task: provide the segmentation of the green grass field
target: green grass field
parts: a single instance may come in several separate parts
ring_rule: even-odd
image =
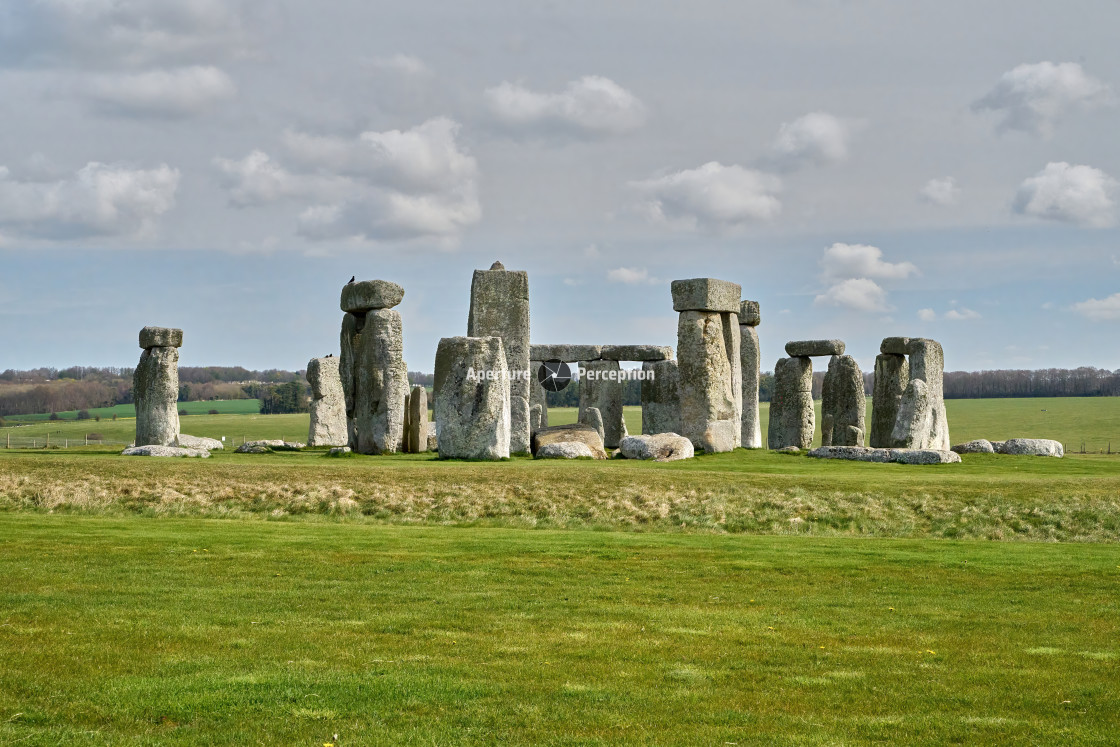
[[[183,402],[178,403],[177,407],[191,415],[205,414],[212,410],[216,410],[221,414],[255,414],[259,412],[259,399],[244,399],[242,400],[226,400]],[[104,420],[110,419],[115,415],[119,418],[135,418],[135,406],[130,404],[99,408],[92,408],[88,410],[91,417],[100,417]],[[32,423],[42,421],[49,421],[50,413],[39,413],[35,414],[5,416],[4,420],[16,423]],[[73,410],[55,413],[63,420],[77,420],[78,410]],[[83,421],[88,425],[90,421]]]

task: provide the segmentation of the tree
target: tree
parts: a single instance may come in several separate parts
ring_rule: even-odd
[[[49,416],[49,420],[52,421],[57,421],[61,419],[57,413],[58,412],[51,412]]]
[[[77,420],[87,420],[91,419],[91,413],[86,409],[82,409],[78,411],[77,416],[76,415]]]

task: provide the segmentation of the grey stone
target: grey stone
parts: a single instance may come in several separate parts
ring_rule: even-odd
[[[344,286],[341,293],[340,304],[342,311],[350,313],[367,312],[371,310],[392,308],[400,304],[403,299],[404,289],[398,284],[383,280],[370,280],[351,283]]]
[[[787,453],[796,454],[801,453],[802,449],[796,446],[786,446],[774,450],[781,453]]]
[[[643,362],[643,370],[645,377],[641,382],[642,430],[643,434],[669,433],[679,433],[681,429],[680,421],[679,373],[677,360]]]
[[[358,315],[346,313],[343,318],[340,335],[339,375],[344,395],[345,409],[348,420],[348,427],[353,431],[355,373],[354,366],[354,349],[356,345],[358,336],[365,323],[365,313]]]
[[[129,456],[174,457],[188,457],[207,458],[211,455],[207,449],[196,449],[162,445],[143,445],[127,448],[121,452],[122,455]]]
[[[649,361],[659,361],[672,359],[672,348],[668,346],[648,345],[603,345],[601,349],[600,358],[604,360],[644,362]]]
[[[740,444],[743,448],[758,449],[763,447],[759,402],[760,370],[760,346],[756,327],[740,323],[739,331],[740,337],[741,389],[741,404],[742,412],[740,428],[741,435]],[[743,302],[754,303],[757,312],[757,302]]]
[[[246,443],[238,447],[235,451],[237,453],[262,454],[271,452],[271,449],[263,445]]]
[[[401,441],[398,449],[400,453],[408,453],[409,449],[411,411],[410,410],[411,391],[406,393],[404,403],[404,416],[403,420]]]
[[[427,452],[436,452],[438,449],[438,440],[436,428],[436,423],[429,421],[427,424]]]
[[[393,453],[400,450],[404,434],[405,400],[409,390],[407,367],[403,358],[403,329],[400,315],[395,309],[376,309],[366,313],[363,326],[355,339],[354,358],[354,418],[353,435],[349,444],[354,451],[365,454]]]
[[[308,444],[312,446],[344,446],[350,443],[344,392],[339,372],[339,358],[332,357],[312,358],[307,365],[306,376],[311,388],[310,417]]]
[[[539,410],[538,420],[533,421],[534,416],[530,414],[530,432],[539,428],[548,426],[548,415],[547,392],[541,385],[538,374],[542,364],[541,360],[530,360],[529,398],[530,410],[531,414],[535,406]]]
[[[849,446],[823,446],[809,452],[810,457],[819,458],[884,463],[890,462],[913,465],[960,463],[960,456],[952,452],[926,449],[900,449],[868,448]]]
[[[453,337],[440,339],[437,349],[435,367],[435,396],[434,409],[439,457],[444,458],[494,460],[508,458],[510,454],[510,382],[502,340],[495,336],[481,337]]]
[[[606,459],[607,455],[600,435],[593,427],[585,424],[579,423],[543,428],[533,433],[531,441],[531,451],[535,456],[541,448],[550,444],[578,441],[587,445],[596,459]]]
[[[1063,444],[1055,440],[1046,439],[1014,438],[1000,443],[999,454],[1057,457],[1064,457],[1064,451]]]
[[[902,464],[918,465],[935,464],[961,463],[960,456],[952,451],[929,449],[891,449],[892,461]]]
[[[179,391],[178,370],[179,353],[177,347],[153,347],[144,349],[134,373],[133,392],[136,415],[136,446],[158,445],[169,446],[175,442],[180,426],[177,405]]]
[[[863,374],[854,358],[847,355],[832,357],[823,384],[822,413],[822,446],[864,446],[866,403]]]
[[[729,312],[737,315],[740,310],[742,293],[740,284],[712,278],[695,278],[671,281],[671,290],[674,310],[678,312],[688,311]]]
[[[741,303],[739,313],[739,324],[747,326],[759,326],[761,321],[760,314],[760,306],[758,301],[744,300]]]
[[[506,366],[509,373],[510,423],[510,453],[523,453],[529,450],[529,408],[530,376],[536,373],[529,370],[530,352],[530,316],[528,278],[526,271],[508,271],[504,269],[475,270],[473,274],[467,332],[470,337],[496,336],[502,339]]]
[[[950,448],[948,424],[943,395],[943,380],[944,358],[941,345],[934,340],[922,339],[910,339],[908,344],[910,381],[900,400],[899,411],[892,434],[892,447],[946,451]]]
[[[535,452],[534,459],[570,459],[585,458],[594,459],[598,458],[589,446],[583,442],[573,441],[566,441],[562,442],[555,442],[544,445]]]
[[[538,430],[542,427],[541,423],[542,413],[541,405],[537,404],[532,404],[530,407],[530,413],[529,417],[530,423],[530,432]]]
[[[991,454],[996,453],[996,450],[991,442],[985,439],[978,439],[952,446],[951,451],[960,454],[987,453]]]
[[[881,354],[892,355],[905,355],[909,353],[909,344],[911,338],[905,337],[887,337],[882,340],[880,350]]]
[[[846,344],[840,340],[804,340],[786,342],[785,350],[788,357],[804,357],[844,355]]]
[[[681,434],[691,440],[695,448],[710,453],[731,451],[740,445],[742,408],[741,392],[742,380],[740,353],[740,332],[737,318],[738,298],[735,313],[688,310],[681,312],[678,319],[678,358]]]
[[[139,332],[139,348],[146,349],[157,347],[172,347],[177,348],[182,346],[183,334],[182,329],[146,326]]]
[[[306,445],[298,442],[287,442],[281,439],[268,439],[260,440],[248,441],[239,446],[235,451],[237,453],[265,453],[271,451],[298,451]]]
[[[600,409],[593,407],[587,407],[583,412],[579,414],[579,423],[589,426],[595,430],[601,440],[606,444],[605,431]]]
[[[771,398],[768,431],[768,447],[773,450],[780,450],[790,445],[801,449],[807,449],[811,446],[814,433],[815,417],[812,395],[812,363],[809,357],[780,358],[775,365],[774,388]]]
[[[224,450],[224,445],[221,440],[204,437],[198,437],[180,433],[177,436],[174,445],[181,448],[212,451],[213,450]]]
[[[428,445],[428,403],[426,390],[422,385],[417,385],[412,388],[409,398],[409,411],[408,446],[407,451],[411,453],[422,453],[427,451]]]
[[[352,449],[348,446],[341,446],[339,447],[333,447],[328,451],[329,456],[334,457],[339,457],[352,454]]]
[[[572,344],[535,344],[530,346],[530,356],[532,360],[543,361],[560,361],[568,363],[597,360],[601,359],[602,345]]]
[[[621,439],[627,435],[623,412],[623,393],[625,387],[619,376],[620,369],[618,361],[602,361],[580,362],[580,391],[578,419],[583,422],[587,408],[597,408],[602,418],[605,448],[616,448]]]
[[[905,356],[889,353],[877,355],[875,367],[871,431],[869,443],[871,447],[886,448],[892,446],[892,434],[901,404],[902,396],[909,383],[909,365]]]
[[[619,451],[626,459],[632,459],[662,461],[672,461],[692,458],[695,452],[692,442],[688,439],[674,433],[661,433],[629,436],[621,441]]]

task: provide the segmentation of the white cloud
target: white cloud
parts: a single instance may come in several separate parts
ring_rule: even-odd
[[[982,318],[981,314],[973,310],[962,307],[951,309],[944,314],[944,319],[952,321],[968,321]]]
[[[992,90],[973,104],[973,111],[995,111],[1003,115],[997,127],[999,131],[1016,130],[1044,136],[1050,135],[1056,125],[1068,112],[1076,110],[1091,110],[1110,103],[1113,97],[1107,85],[1085,73],[1079,64],[1070,62],[1057,64],[1046,61],[1033,64],[1022,64],[1003,74]]]
[[[918,311],[917,314],[920,320],[927,322],[935,321],[937,318],[936,312],[930,308],[923,308]]]
[[[890,279],[903,279],[918,273],[918,268],[910,262],[891,263],[883,261],[881,249],[873,246],[856,244],[835,243],[826,249],[820,262],[823,278],[829,280],[859,278]]]
[[[369,63],[375,68],[410,76],[426,76],[431,74],[430,70],[420,58],[411,55],[398,54],[388,57],[381,57],[373,58]]]
[[[781,168],[791,170],[807,164],[822,165],[838,163],[847,159],[853,127],[851,123],[826,112],[813,112],[787,123],[782,124],[778,134],[770,149],[767,161]]]
[[[781,188],[781,180],[773,175],[735,165],[725,166],[717,162],[710,162],[698,168],[630,183],[647,197],[645,207],[652,219],[691,228],[726,229],[775,218],[781,212],[781,203],[775,195]]]
[[[1118,187],[1117,181],[1099,169],[1082,165],[1074,165],[1064,162],[1051,162],[1039,173],[1025,180],[1019,187],[1013,207],[1018,214],[1094,227],[1108,227],[1114,225],[1116,218],[1116,205],[1113,199]]]
[[[126,236],[143,234],[153,228],[155,220],[174,207],[180,172],[164,164],[154,169],[134,169],[120,164],[110,165],[91,161],[71,178],[47,182],[20,181],[11,179],[6,168],[0,166],[0,224],[13,235],[53,239],[63,239],[98,236]]]
[[[919,194],[922,199],[931,204],[946,207],[953,206],[958,202],[961,191],[953,177],[931,178],[923,187]]]
[[[1105,321],[1120,320],[1120,293],[1115,293],[1103,299],[1091,298],[1085,301],[1073,304],[1072,309],[1093,321]]]
[[[539,93],[508,81],[485,91],[485,97],[492,114],[498,122],[507,128],[541,134],[553,134],[585,136],[619,135],[634,131],[644,124],[646,117],[645,107],[638,97],[608,78],[592,75],[570,82],[562,93]]]
[[[289,172],[263,151],[255,150],[240,160],[214,158],[214,165],[222,175],[221,182],[229,192],[230,203],[238,208],[266,204],[289,198],[301,196],[312,196],[320,192],[306,176],[302,178]]]
[[[652,284],[659,282],[656,278],[650,277],[648,270],[644,268],[633,268],[622,267],[613,269],[607,271],[607,279],[611,282],[635,285]]]
[[[834,284],[822,294],[815,297],[815,303],[821,305],[830,305],[858,311],[871,312],[889,311],[893,308],[887,302],[887,292],[874,281],[868,278],[851,278]]]
[[[187,117],[205,113],[219,104],[234,98],[237,88],[225,71],[211,66],[192,66],[167,70],[161,69],[135,74],[104,74],[95,76],[87,87],[86,95],[103,109],[113,113],[170,118]]]

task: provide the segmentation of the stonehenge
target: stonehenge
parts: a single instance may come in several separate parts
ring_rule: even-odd
[[[422,453],[428,451],[428,405],[426,389],[421,385],[414,385],[408,398],[407,439],[405,451],[412,453]]]
[[[136,412],[136,424],[135,447],[172,446],[176,443],[180,426],[177,405],[179,392],[178,363],[179,358],[178,349],[182,344],[183,330],[157,327],[144,327],[139,334],[139,343],[143,351],[133,377],[133,394]]]
[[[681,428],[680,413],[679,374],[678,362],[674,360],[643,362],[643,370],[648,375],[641,381],[642,433],[648,435],[663,433],[680,433]]]
[[[510,382],[502,339],[496,336],[441,338],[436,352],[434,385],[435,395],[434,410],[439,458],[490,460],[509,458],[511,446],[511,423]],[[526,428],[529,414],[526,410]]]
[[[305,376],[311,388],[310,415],[310,424],[307,444],[311,446],[344,446],[348,444],[349,440],[345,401],[341,380],[339,376],[339,359],[332,357],[312,358],[308,363]]]
[[[768,439],[769,449],[782,449],[791,446],[806,450],[812,445],[816,416],[813,408],[812,389],[813,373],[811,356],[830,356],[829,366],[823,382],[821,411],[822,447],[864,447],[866,427],[866,403],[863,374],[854,358],[845,354],[845,342],[838,340],[787,341],[785,351],[789,357],[781,359],[776,363],[774,390],[771,401]]]
[[[812,363],[810,357],[789,357],[778,359],[774,371],[774,386],[771,398],[767,441],[769,450],[779,450],[789,447],[808,449],[812,444],[815,421],[812,394]]]
[[[629,436],[623,439],[619,448],[619,452],[623,457],[628,459],[651,460],[660,462],[686,459],[694,457],[694,446],[690,440],[674,433],[660,433]]]
[[[883,448],[930,449],[944,452],[950,449],[949,431],[943,393],[944,354],[941,345],[933,340],[922,338],[888,337],[883,340],[876,362],[876,378],[873,399],[872,447]]]
[[[759,410],[760,365],[761,359],[758,334],[756,328],[760,323],[760,307],[757,301],[743,300],[741,304],[739,316],[741,384],[741,447],[751,449],[758,449],[763,447]]]
[[[679,312],[677,345],[681,434],[690,440],[695,448],[710,453],[731,451],[741,444],[742,382],[738,315],[741,309],[741,286],[711,277],[672,281],[671,288],[674,310]]]
[[[853,357],[846,355],[832,355],[823,383],[822,400],[822,446],[864,446],[865,434],[866,402],[863,373]]]
[[[539,428],[548,426],[548,408],[546,392],[540,383],[537,374],[544,362],[539,359],[530,360],[529,394],[530,414],[530,432]]]
[[[619,376],[620,368],[617,361],[609,360],[581,362],[579,409],[578,417],[582,423],[589,408],[597,409],[602,419],[604,445],[608,448],[617,448],[620,441],[628,434],[623,415],[623,397],[624,383]]]
[[[910,465],[920,465],[961,463],[960,455],[951,451],[928,449],[901,449],[869,448],[850,446],[822,446],[809,452],[808,456],[816,458],[883,463],[891,462]]]
[[[587,447],[590,451],[590,455],[597,459],[608,459],[600,433],[590,425],[578,423],[573,424],[543,428],[533,433],[531,440],[531,453],[538,458],[542,449],[552,445],[570,443],[579,443]]]

